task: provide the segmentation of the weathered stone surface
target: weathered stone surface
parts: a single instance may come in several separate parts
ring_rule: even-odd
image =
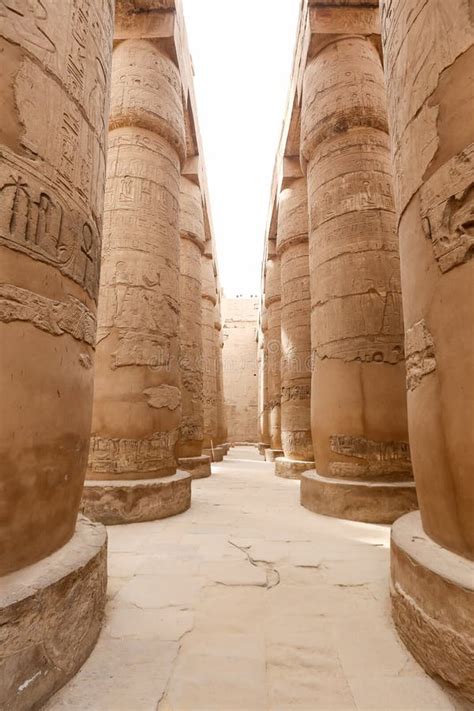
[[[405,515],[394,523],[391,534],[392,613],[398,632],[412,654],[428,673],[447,682],[474,702],[474,563],[443,548],[433,541],[423,530],[419,511]]]
[[[265,459],[268,462],[274,462],[278,457],[282,457],[285,455],[284,454],[283,450],[279,449],[266,448],[264,453]]]
[[[184,471],[190,474],[193,479],[204,478],[211,476],[211,460],[209,456],[203,455],[197,457],[192,457],[180,458],[178,461],[178,466]]]
[[[312,432],[317,475],[354,482],[341,484],[339,504],[335,483],[318,484],[318,495],[309,499],[305,494],[301,500],[315,507],[318,501],[334,515],[350,516],[350,501],[354,506],[353,517],[365,521],[373,511],[374,521],[393,520],[394,512],[403,513],[402,503],[413,508],[413,486],[371,487],[362,483],[407,482],[412,478],[408,443],[400,272],[394,207],[383,70],[378,52],[369,38],[341,35],[323,47],[307,65],[304,77],[301,151],[308,168],[308,193],[310,224],[309,250],[312,314],[311,326],[313,367],[311,409]],[[380,513],[376,505],[377,491],[382,496]],[[366,509],[363,503],[364,491],[369,496]]]
[[[290,182],[280,193],[278,216],[277,247],[281,263],[281,444],[287,458],[306,461],[314,459],[311,432],[311,331],[310,327],[311,309],[309,281],[307,182],[303,177]]]
[[[218,433],[217,412],[217,375],[216,342],[214,333],[215,309],[217,298],[214,275],[214,263],[211,254],[206,250],[202,257],[202,297],[201,301],[202,313],[203,381],[204,403],[204,436],[203,445],[205,449],[209,449],[217,440]]]
[[[306,461],[296,460],[285,457],[277,457],[275,460],[275,474],[281,478],[294,479],[301,479],[301,475],[305,472],[312,469],[314,466],[314,460]]]
[[[226,441],[228,435],[227,428],[227,413],[224,395],[224,382],[223,353],[224,339],[222,327],[221,290],[216,275],[216,288],[217,300],[215,308],[214,321],[214,341],[216,364],[216,407],[217,429],[217,443],[220,444]]]
[[[107,574],[107,538],[105,528],[79,517],[73,537],[59,550],[39,562],[3,577],[0,586],[0,707],[11,711],[38,708],[76,673],[93,649],[101,628],[106,598]]]
[[[256,342],[258,301],[254,298],[239,298],[229,299],[225,298],[222,302],[223,334],[223,358],[224,386],[228,432],[230,442],[256,442],[258,437],[257,346]]]
[[[275,254],[266,261],[265,278],[265,303],[267,318],[267,325],[265,351],[268,363],[267,376],[268,380],[267,391],[267,406],[268,410],[271,448],[276,449],[281,449],[281,272],[280,257]]]
[[[73,0],[56,3],[46,0],[42,3],[2,3],[0,13],[0,48],[2,112],[0,135],[0,324],[1,355],[0,384],[2,415],[0,455],[1,479],[0,576],[36,562],[63,546],[73,536],[86,465],[91,418],[96,305],[97,301],[105,173],[105,144],[109,102],[109,81],[113,17],[113,2],[93,0],[80,12]]]
[[[184,121],[179,72],[174,63],[156,43],[133,39],[120,42],[114,50],[112,66],[112,98],[104,227],[103,262],[101,274],[96,372],[91,449],[88,478],[124,480],[171,475],[176,471],[175,448],[181,416],[181,395],[178,363],[180,162],[184,151]]]
[[[474,85],[472,73],[474,58],[474,17],[469,3],[458,0],[448,3],[436,1],[427,6],[418,0],[407,0],[397,3],[384,0],[382,7],[383,38],[390,123],[395,172],[395,194],[398,213],[407,360],[408,408],[410,444],[424,530],[437,543],[460,555],[474,560],[474,490],[472,472],[474,441],[472,430],[474,391],[474,343],[471,326],[474,297],[473,225],[474,197],[474,125],[472,119],[474,107]]]
[[[224,448],[220,446],[215,446],[208,449],[203,449],[203,455],[209,457],[211,462],[222,462],[226,453]]]
[[[376,480],[372,482],[361,480],[343,480],[319,475],[313,470],[302,473],[301,478],[301,504],[313,512],[328,516],[369,523],[390,524],[407,512],[417,509],[417,499],[414,481],[386,482]]]
[[[201,256],[204,249],[204,220],[200,187],[182,175],[181,179],[180,206],[180,291],[179,361],[182,401],[182,415],[177,446],[178,457],[200,457],[202,449],[204,418],[203,365],[201,298],[202,285],[201,272]]]
[[[179,514],[187,510],[191,504],[191,475],[183,471],[177,471],[174,475],[155,479],[150,478],[139,480],[122,480],[114,481],[86,480],[82,500],[82,511],[89,519],[109,525],[133,523],[156,520]]]

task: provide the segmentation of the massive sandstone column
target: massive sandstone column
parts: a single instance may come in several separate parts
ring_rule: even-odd
[[[114,51],[112,67],[112,90],[106,195],[98,325],[95,394],[88,478],[84,493],[84,511],[93,518],[111,524],[160,518],[182,512],[190,506],[190,475],[176,471],[175,448],[181,416],[181,399],[178,361],[179,289],[179,230],[180,166],[185,154],[184,121],[179,72],[174,63],[156,42],[129,38],[118,44]]]
[[[411,472],[407,428],[402,312],[398,246],[392,192],[392,181],[383,72],[378,52],[368,37],[340,35],[321,48],[307,65],[304,77],[302,116],[302,156],[307,168],[310,232],[309,243],[312,315],[312,435],[315,452],[316,471],[302,477],[302,504],[319,513],[365,521],[388,523],[417,506]]]
[[[222,370],[222,328],[220,306],[220,296],[216,278],[215,281],[216,303],[214,307],[214,345],[215,372],[216,382],[215,389],[216,393],[215,410],[216,432],[215,444],[213,446],[213,457],[215,461],[221,461],[225,453],[225,449],[222,445],[224,442],[224,416]]]
[[[275,474],[288,478],[300,478],[302,473],[314,467],[314,459],[311,432],[311,339],[310,320],[311,310],[309,284],[307,186],[305,177],[290,181],[281,192],[279,198],[277,244],[281,267],[281,438],[284,457],[276,459]]]
[[[70,0],[35,3],[0,3],[0,94],[2,98],[0,129],[0,403],[0,628],[0,708],[37,708],[77,671],[92,649],[99,633],[105,602],[106,580],[106,535],[103,527],[77,517],[87,461],[92,407],[93,369],[105,171],[105,148],[114,4],[100,0],[79,4]]]
[[[201,296],[202,320],[203,374],[204,414],[204,429],[203,452],[207,455],[212,457],[212,451],[217,442],[217,378],[215,336],[215,308],[217,299],[211,241],[208,239],[202,259],[202,292]]]
[[[180,294],[179,361],[181,381],[182,415],[177,446],[180,467],[192,474],[193,478],[203,478],[211,474],[209,457],[202,455],[204,416],[203,393],[203,364],[201,298],[202,283],[201,274],[201,256],[204,250],[204,221],[201,191],[199,185],[182,175],[180,194]]]
[[[406,344],[409,434],[420,510],[397,520],[392,533],[392,593],[394,619],[401,636],[413,654],[428,672],[449,682],[474,701],[474,435],[474,341],[471,322],[474,300],[474,121],[474,19],[468,3],[457,0],[451,2],[407,0],[402,3],[382,2],[383,33],[395,178],[396,207],[398,213]]]
[[[267,315],[262,302],[260,309],[260,317],[261,321],[258,336],[258,402],[259,424],[259,433],[260,441],[258,446],[260,454],[264,455],[265,449],[270,448],[270,437],[268,411],[268,363],[266,349]]]
[[[267,344],[266,349],[268,364],[268,403],[270,438],[270,447],[265,453],[266,461],[272,461],[283,455],[281,436],[281,373],[280,369],[281,351],[281,292],[280,259],[276,252],[273,240],[269,244],[269,251],[267,257],[265,275],[265,305],[267,317]]]

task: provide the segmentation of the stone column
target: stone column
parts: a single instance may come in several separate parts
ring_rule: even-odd
[[[91,423],[93,370],[105,172],[105,146],[109,99],[110,62],[113,25],[113,3],[95,0],[81,6],[71,0],[58,3],[46,0],[41,3],[2,3],[0,9],[1,107],[0,138],[0,391],[1,395],[0,492],[0,699],[0,708],[38,708],[77,671],[94,647],[102,623],[106,589],[106,529],[77,516],[84,482]]]
[[[340,35],[322,47],[308,63],[304,77],[302,116],[302,158],[307,165],[310,226],[309,246],[312,314],[311,330],[313,363],[312,386],[312,435],[315,454],[316,471],[302,477],[302,504],[318,513],[369,522],[388,523],[416,507],[416,496],[411,471],[407,427],[402,312],[398,246],[392,191],[392,180],[383,71],[377,50],[369,37]]]
[[[193,478],[203,478],[211,475],[210,459],[202,454],[204,417],[201,297],[202,284],[201,273],[201,256],[204,250],[204,222],[201,192],[199,186],[186,177],[182,175],[180,195],[180,321],[179,332],[180,340],[179,357],[182,403],[182,414],[177,447],[180,468],[192,474]]]
[[[393,529],[391,554],[393,617],[403,641],[427,672],[457,687],[465,695],[474,701],[473,651],[474,645],[474,449],[472,426],[474,415],[474,341],[472,333],[472,308],[474,301],[474,121],[474,86],[472,76],[474,61],[474,19],[468,3],[460,1],[423,3],[413,0],[399,3],[384,1],[382,5],[383,37],[394,165],[396,205],[398,213],[406,345],[409,435],[420,510],[397,521]]]
[[[215,307],[217,300],[214,271],[214,264],[210,240],[207,241],[205,251],[202,257],[202,292],[201,296],[202,316],[203,362],[204,421],[203,453],[212,458],[213,450],[217,443],[217,377],[214,326],[215,318]]]
[[[315,467],[311,435],[311,408],[310,404],[311,388],[311,348],[309,274],[307,187],[305,178],[293,179],[280,193],[278,215],[277,248],[281,264],[281,437],[284,457],[276,459],[275,474],[287,478],[300,478],[302,473]]]
[[[128,39],[119,43],[114,50],[112,68],[112,89],[103,246],[99,309],[95,392],[89,466],[83,500],[83,510],[94,519],[110,524],[152,520],[180,513],[190,506],[190,475],[176,471],[175,449],[181,416],[181,395],[178,363],[179,287],[179,230],[180,166],[185,154],[184,123],[180,77],[177,67],[157,42],[139,39]]]
[[[261,321],[258,336],[258,401],[259,423],[259,429],[260,441],[258,445],[259,453],[265,455],[265,449],[270,448],[270,435],[269,428],[268,409],[267,405],[268,397],[267,391],[268,387],[266,343],[267,317],[263,303],[261,306]]]
[[[224,376],[224,365],[223,358],[224,338],[222,324],[222,308],[220,308],[220,316],[221,328],[219,332],[218,359],[217,367],[218,369],[217,381],[218,407],[218,440],[219,444],[224,450],[224,454],[227,454],[229,447],[227,440],[228,438],[228,429],[225,399]]]
[[[265,275],[265,305],[267,316],[267,338],[268,342],[266,348],[268,364],[268,404],[270,439],[271,447],[265,451],[265,457],[267,461],[273,461],[278,457],[283,456],[281,437],[281,374],[280,370],[281,350],[281,296],[280,259],[276,252],[274,241],[270,242]]]
[[[213,455],[214,461],[222,461],[225,454],[225,449],[222,445],[224,441],[223,435],[224,431],[224,418],[222,368],[222,328],[220,306],[220,295],[215,278],[214,282],[216,295],[216,303],[214,307],[214,347],[215,369],[216,384],[215,388],[216,392],[215,412],[216,430],[216,434],[215,443],[213,447]]]

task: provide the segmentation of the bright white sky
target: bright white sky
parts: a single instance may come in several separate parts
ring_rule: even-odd
[[[252,0],[245,2],[226,0],[183,0],[184,12],[195,73],[195,87],[199,122],[206,162],[221,284],[227,296],[259,294],[260,290],[260,272],[273,166],[286,107],[296,35],[300,0]]]

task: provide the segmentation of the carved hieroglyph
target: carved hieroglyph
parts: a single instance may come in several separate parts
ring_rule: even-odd
[[[339,36],[337,40],[324,46],[308,64],[304,79],[302,119],[302,154],[308,170],[308,191],[310,222],[310,281],[312,312],[312,431],[317,471],[320,475],[355,479],[396,481],[410,478],[406,409],[404,352],[398,244],[392,193],[392,180],[382,64],[376,48],[367,37]],[[340,441],[351,442],[349,447],[338,446]]]
[[[474,17],[470,3],[458,0],[424,3],[419,0],[387,1],[382,2],[382,28],[388,90],[389,114],[395,170],[395,195],[398,214],[406,343],[409,429],[414,471],[423,525],[427,534],[439,544],[462,556],[474,559],[474,480],[472,474],[474,455],[473,419],[474,415],[474,341],[472,333],[472,308],[474,301],[474,124],[474,84],[472,70],[474,63]]]
[[[180,337],[179,356],[182,402],[182,418],[179,433],[177,452],[179,457],[199,457],[202,452],[204,407],[203,402],[202,318],[201,313],[201,256],[204,249],[204,222],[201,192],[199,186],[186,177],[181,176],[180,245],[180,322],[179,333]]]
[[[281,262],[281,441],[285,457],[296,460],[310,461],[314,458],[311,435],[311,341],[310,320],[311,312],[309,284],[307,188],[306,179],[300,178],[293,181],[279,195],[277,247]]]
[[[202,257],[202,290],[201,297],[203,365],[204,420],[204,448],[210,448],[217,440],[218,433],[217,412],[217,381],[215,324],[215,308],[217,300],[214,271],[214,265],[209,241]]]
[[[184,156],[184,123],[179,72],[173,62],[156,43],[140,39],[122,41],[114,50],[112,69],[112,93],[104,229],[98,322],[97,356],[93,424],[88,479],[130,479],[151,478],[173,474],[176,468],[175,449],[181,417],[181,399],[178,362],[180,161]]]
[[[113,14],[113,0],[92,0],[88,2],[43,0],[39,2],[0,2],[0,92],[2,99],[0,130],[0,323],[1,356],[0,379],[2,422],[0,453],[0,575],[38,561],[66,543],[74,531],[86,467],[91,417],[93,378],[92,362],[95,336],[105,171],[105,152]]]
[[[275,253],[271,253],[266,263],[265,284],[265,303],[267,319],[267,334],[266,354],[268,365],[267,375],[268,379],[268,406],[271,449],[281,450],[282,443],[281,438],[281,288],[280,257]]]

